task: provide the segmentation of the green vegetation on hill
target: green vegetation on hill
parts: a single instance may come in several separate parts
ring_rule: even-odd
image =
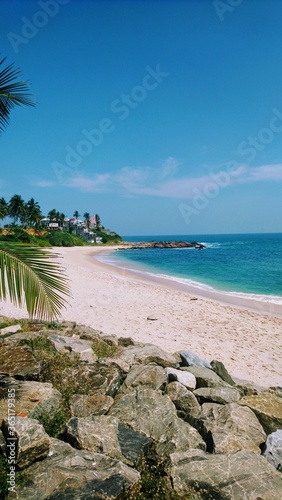
[[[0,242],[6,242],[22,244],[27,244],[38,247],[44,247],[61,246],[66,247],[77,246],[81,246],[86,244],[84,240],[77,236],[71,234],[65,231],[38,231],[31,233],[27,230],[20,227],[12,227],[7,230],[2,228],[0,235]]]
[[[89,244],[81,238],[66,231],[34,230],[32,233],[27,229],[18,226],[14,226],[6,229],[0,229],[0,242],[6,242],[22,244],[28,244],[37,247],[51,247],[53,246],[62,247],[81,246]],[[122,240],[120,236],[116,233],[109,235],[101,231],[96,231],[96,235],[102,237],[102,244],[119,244]]]
[[[97,236],[102,238],[102,243],[107,244],[105,243],[118,244],[122,241],[121,235],[120,237],[117,233],[111,234],[109,235],[104,232],[101,230],[96,230],[95,232]]]

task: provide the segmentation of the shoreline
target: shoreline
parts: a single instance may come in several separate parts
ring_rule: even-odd
[[[131,337],[138,342],[155,344],[171,353],[182,350],[191,350],[208,361],[215,359],[222,361],[233,377],[248,380],[262,386],[282,386],[282,366],[280,356],[282,345],[281,333],[282,329],[282,319],[273,313],[252,310],[241,305],[221,302],[210,297],[205,297],[193,291],[184,290],[167,283],[145,278],[138,273],[134,274],[126,270],[103,263],[94,257],[112,250],[117,247],[77,247],[59,248],[50,250],[56,255],[56,260],[66,270],[66,274],[69,278],[72,295],[66,308],[62,310],[62,319],[89,326],[106,334],[114,334],[120,337]],[[17,308],[8,302],[1,302],[0,307],[0,315],[18,318],[27,317],[26,310]],[[147,320],[154,317],[155,321]]]
[[[205,289],[203,283],[196,284],[184,283],[180,281],[181,277],[170,277],[165,275],[161,276],[153,273],[141,270],[124,267],[114,262],[113,263],[103,262],[102,260],[96,259],[94,253],[93,257],[97,263],[105,266],[105,270],[108,268],[113,270],[115,272],[120,272],[123,274],[146,283],[154,283],[158,285],[182,291],[192,294],[198,298],[205,298],[221,304],[227,304],[237,308],[246,309],[252,311],[282,318],[282,304],[279,304],[260,300],[254,297],[259,297],[259,295],[253,294],[235,292],[229,291],[223,291],[210,287],[210,289]],[[112,252],[120,248],[116,247],[114,248],[100,248],[98,254]],[[267,297],[267,295],[263,295],[263,297]]]

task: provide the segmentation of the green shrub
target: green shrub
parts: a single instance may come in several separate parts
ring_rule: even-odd
[[[67,247],[76,246],[80,246],[84,245],[84,243],[82,239],[69,233],[65,231],[51,231],[48,236],[48,240],[49,242],[52,246]]]
[[[49,436],[57,439],[62,431],[63,427],[70,418],[70,412],[66,405],[63,409],[59,409],[51,414],[53,415],[47,414],[39,414],[36,418],[40,424],[42,424],[45,430]]]
[[[8,486],[9,488],[8,481],[8,477],[7,475],[9,471],[9,467],[7,458],[1,457],[0,458],[0,499],[4,499],[5,497],[8,492]]]
[[[98,358],[111,357],[118,353],[119,347],[115,345],[110,345],[101,339],[94,339],[91,346],[94,352]]]

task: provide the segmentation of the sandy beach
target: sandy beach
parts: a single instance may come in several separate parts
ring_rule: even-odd
[[[94,256],[106,248],[73,247],[71,248],[57,248],[51,251],[58,253],[58,261],[65,269],[70,281],[72,296],[68,301],[68,305],[62,312],[62,319],[76,321],[107,333],[126,337],[130,336],[136,341],[155,344],[172,353],[181,350],[189,349],[209,361],[216,359],[221,360],[233,377],[246,379],[263,386],[282,386],[282,368],[281,355],[282,333],[282,319],[277,308],[270,312],[254,310],[237,302],[233,304],[223,303],[208,297],[200,296],[175,286],[168,282],[154,281],[97,261]],[[0,314],[11,317],[27,317],[26,311],[15,307],[8,302],[0,302]]]

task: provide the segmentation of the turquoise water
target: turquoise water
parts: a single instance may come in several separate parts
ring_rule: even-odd
[[[127,269],[139,270],[150,274],[165,277],[183,283],[191,284],[200,288],[213,290],[240,295],[254,295],[264,301],[282,304],[282,233],[276,234],[203,235],[151,236],[122,237],[127,241],[176,240],[197,241],[205,244],[207,248],[203,250],[191,249],[144,249],[119,251],[105,257],[108,262]]]

